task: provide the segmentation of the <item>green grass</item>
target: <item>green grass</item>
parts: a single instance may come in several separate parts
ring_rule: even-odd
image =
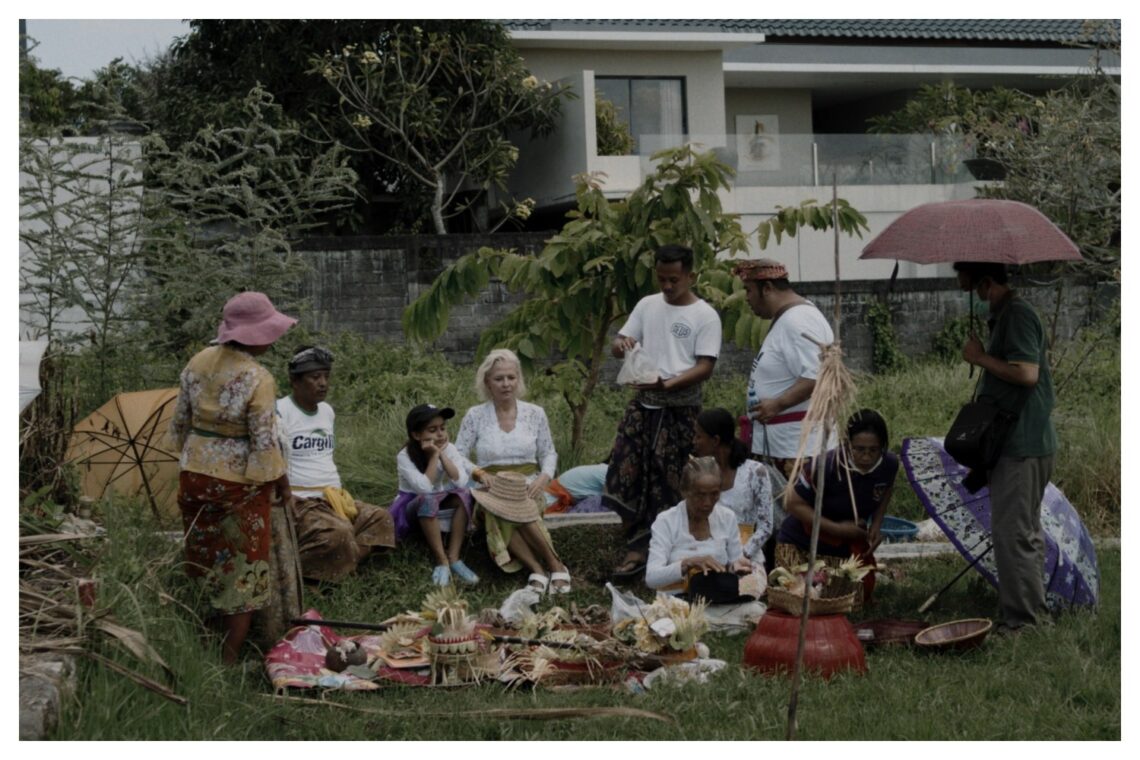
[[[81,661],[78,694],[65,705],[55,739],[360,739],[574,739],[783,739],[790,681],[756,674],[740,668],[746,637],[706,636],[713,655],[730,663],[707,684],[660,687],[639,696],[611,689],[510,691],[497,684],[447,690],[392,686],[370,693],[326,693],[326,699],[354,707],[398,713],[377,715],[273,701],[261,663],[252,650],[243,668],[223,668],[215,643],[201,641],[199,620],[189,611],[197,605],[178,565],[180,547],[154,535],[145,514],[121,510],[106,516],[110,535],[98,559],[104,600],[123,623],[141,628],[177,675],[171,687],[190,701],[182,708],[91,662]],[[805,679],[799,702],[800,739],[1120,739],[1120,552],[1101,551],[1102,600],[1099,612],[1067,614],[1054,626],[1012,639],[991,639],[978,651],[960,654],[928,654],[905,649],[867,650],[868,674]],[[348,582],[308,590],[306,602],[327,617],[375,622],[403,609],[416,608],[429,589],[430,564],[424,546],[412,542],[368,559]],[[876,590],[876,606],[863,616],[916,618],[916,608],[963,566],[959,558],[892,563]],[[554,538],[575,574],[574,604],[609,604],[602,577],[619,546],[612,527],[578,527],[555,531]],[[427,711],[586,706],[636,707],[670,716],[672,723],[629,718],[535,721],[459,717],[427,721],[416,716]],[[997,596],[983,580],[964,578],[926,616],[931,623],[993,613]],[[469,597],[474,609],[497,605],[522,581],[491,569],[481,545],[469,547],[466,558],[485,579]],[[104,643],[98,651],[137,667],[113,647]]]
[[[261,663],[251,655],[244,668],[223,668],[215,642],[203,643],[197,601],[181,570],[179,546],[155,534],[143,510],[107,508],[103,517],[111,536],[93,560],[102,598],[122,623],[143,630],[177,675],[171,687],[191,703],[179,707],[91,662],[81,660],[79,692],[65,706],[56,739],[778,739],[784,737],[788,682],[740,670],[745,637],[707,636],[712,653],[730,664],[707,684],[664,688],[639,696],[607,690],[509,692],[496,685],[445,691],[394,686],[369,694],[329,694],[330,699],[356,707],[402,712],[397,717],[272,702]],[[1011,640],[991,640],[979,652],[934,657],[908,650],[868,651],[868,675],[806,680],[800,696],[799,737],[810,739],[1120,739],[1120,551],[1101,551],[1102,603],[1098,614],[1068,615],[1052,628]],[[442,357],[345,335],[328,341],[339,359],[329,400],[338,411],[338,464],[348,489],[358,497],[385,506],[396,493],[395,456],[404,443],[403,420],[408,408],[426,401],[454,406],[460,413],[477,400],[471,382],[473,367],[452,367]],[[1120,372],[1118,336],[1109,340],[1082,339],[1058,350],[1055,373],[1059,389],[1054,417],[1060,441],[1054,476],[1095,536],[1120,534]],[[916,360],[903,373],[857,376],[858,405],[879,408],[888,422],[895,452],[906,436],[942,435],[974,385],[964,365]],[[342,585],[311,589],[306,600],[327,618],[376,621],[417,605],[430,588],[430,565],[425,547],[412,543],[365,560],[359,572]],[[582,451],[570,451],[570,411],[538,378],[529,377],[532,399],[548,411],[562,469],[605,459],[628,395],[608,387],[593,394]],[[575,592],[565,603],[610,605],[603,584],[621,548],[614,527],[581,527],[554,532],[560,553],[575,574]],[[879,588],[873,616],[915,618],[914,610],[963,566],[956,558],[894,564]],[[673,724],[624,718],[535,722],[466,718],[419,720],[422,711],[605,705],[638,707],[670,715]],[[985,581],[962,579],[928,615],[931,622],[992,613],[997,599]],[[469,597],[474,608],[496,607],[523,579],[500,574],[475,538],[464,557],[485,580]],[[746,377],[718,375],[705,387],[705,405],[741,409]],[[913,520],[926,517],[908,485],[901,479],[890,512]],[[128,657],[104,642],[97,650],[135,667]],[[265,363],[281,368],[284,359],[274,354]]]

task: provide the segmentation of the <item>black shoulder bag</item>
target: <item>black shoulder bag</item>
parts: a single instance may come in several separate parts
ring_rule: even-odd
[[[971,401],[962,407],[945,438],[944,448],[959,463],[972,471],[962,482],[972,494],[988,483],[988,473],[998,461],[1007,438],[1017,423],[1020,413],[1033,389],[1025,389],[1015,411],[1006,411],[991,403],[977,400],[977,391],[983,375],[979,374]],[[971,293],[971,320],[973,317],[973,302]]]
[[[978,384],[976,384],[973,399],[961,408],[945,438],[944,449],[959,463],[972,471],[961,482],[972,494],[988,483],[988,472],[996,465],[1008,437],[1017,423],[1020,413],[1033,389],[1028,389],[1022,395],[1016,411],[1006,411],[991,402],[976,400]]]

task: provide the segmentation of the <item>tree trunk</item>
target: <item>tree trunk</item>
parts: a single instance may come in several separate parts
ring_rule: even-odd
[[[589,405],[589,401],[593,391],[598,384],[601,366],[604,360],[604,349],[611,320],[607,318],[595,336],[589,364],[586,382],[583,388],[583,394],[581,404],[570,404],[573,416],[572,437],[572,448],[577,452],[581,450],[582,439],[584,435],[584,424]]]
[[[436,234],[444,235],[448,234],[446,228],[442,213],[444,186],[445,179],[442,173],[437,172],[435,175],[435,182],[431,212],[433,223],[435,227]]]

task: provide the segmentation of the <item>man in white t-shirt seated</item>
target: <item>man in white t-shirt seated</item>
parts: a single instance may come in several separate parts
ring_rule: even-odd
[[[288,468],[288,477],[293,497],[290,508],[296,530],[303,576],[314,580],[339,581],[354,571],[358,562],[376,546],[395,547],[394,523],[385,509],[353,499],[343,488],[333,457],[335,444],[335,415],[331,406],[324,400],[327,395],[333,358],[330,352],[321,347],[303,346],[296,350],[288,365],[292,394],[277,401],[279,433]]]
[[[611,351],[616,358],[623,358],[639,344],[656,366],[656,380],[632,386],[638,392],[626,408],[609,459],[603,503],[621,517],[627,553],[611,575],[619,581],[633,579],[645,569],[652,526],[658,513],[681,502],[680,475],[691,451],[695,420],[701,408],[701,385],[711,377],[721,346],[721,321],[714,308],[691,291],[696,279],[693,251],[683,245],[664,245],[655,251],[655,277],[660,292],[643,297],[636,305],[612,342]]]
[[[760,350],[753,362],[747,390],[747,410],[752,422],[752,452],[755,458],[777,467],[787,476],[798,453],[803,420],[818,376],[820,364],[820,346],[806,338],[805,333],[824,346],[835,340],[831,326],[817,307],[792,289],[785,266],[771,258],[737,261],[733,273],[743,280],[749,305],[756,316],[772,321]],[[818,445],[809,442],[807,454],[817,453]]]

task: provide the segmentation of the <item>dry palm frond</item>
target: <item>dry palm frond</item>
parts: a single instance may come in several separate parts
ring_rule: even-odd
[[[821,347],[821,363],[808,409],[803,421],[799,445],[794,465],[787,482],[787,494],[792,492],[802,470],[805,457],[812,456],[816,452],[806,452],[807,447],[813,435],[819,435],[821,441],[827,442],[826,433],[840,429],[840,423],[847,418],[848,411],[854,402],[856,389],[853,378],[843,362],[843,352],[839,341]],[[805,334],[806,339],[815,341]]]
[[[177,704],[184,706],[189,704],[188,700],[162,685],[110,659],[91,651],[86,650],[82,653],[91,659],[139,684],[144,687]]]
[[[460,607],[465,611],[467,607],[467,601],[462,598],[453,584],[429,592],[422,604],[421,616],[430,620],[438,620],[440,611]]]
[[[836,573],[844,577],[851,582],[856,583],[860,582],[873,568],[863,562],[861,558],[855,555],[851,555],[836,568]]]
[[[570,622],[570,615],[560,607],[553,607],[541,614],[532,613],[525,616],[519,625],[520,636],[524,638],[546,638],[548,634],[557,630],[559,626],[565,625]]]
[[[378,647],[381,652],[390,655],[402,651],[411,650],[422,651],[424,627],[413,623],[400,623],[392,626],[378,637]]]
[[[510,708],[458,711],[444,711],[426,712],[420,709],[402,711],[392,710],[379,710],[352,706],[331,700],[263,694],[265,698],[311,705],[333,707],[361,713],[394,717],[437,718],[472,718],[537,720],[614,717],[643,718],[669,722],[676,722],[670,716],[627,707],[534,708]]]
[[[53,533],[21,535],[19,598],[20,652],[49,652],[82,655],[179,704],[186,704],[186,700],[155,681],[91,650],[97,633],[109,637],[142,663],[159,667],[168,678],[174,677],[171,670],[142,632],[121,625],[111,617],[109,609],[95,606],[93,600],[83,604],[82,583],[91,581],[85,575],[84,567],[91,564],[92,558],[85,553],[86,544],[69,546],[67,551],[60,551],[60,543],[88,539],[92,536]]]

